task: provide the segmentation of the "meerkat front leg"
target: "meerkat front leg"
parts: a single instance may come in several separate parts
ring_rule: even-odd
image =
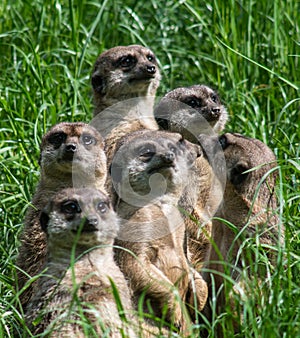
[[[144,253],[135,257],[128,253],[128,257],[126,259],[127,271],[130,271],[129,278],[131,286],[134,292],[135,293],[140,295],[144,290],[147,296],[153,303],[158,305],[160,312],[164,312],[164,307],[167,307],[166,317],[168,321],[172,322],[177,327],[181,327],[183,316],[181,306],[181,301],[175,286],[165,274],[150,261],[155,260],[155,249],[149,247]]]

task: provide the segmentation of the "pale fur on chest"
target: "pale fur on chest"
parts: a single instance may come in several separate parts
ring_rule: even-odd
[[[76,337],[84,337],[84,333],[78,324],[67,324],[68,320],[75,319],[78,314],[78,305],[76,298],[80,303],[80,307],[87,310],[85,314],[91,321],[95,322],[94,327],[99,334],[103,333],[102,329],[96,321],[99,320],[114,332],[113,337],[122,337],[119,330],[124,325],[120,319],[116,303],[111,288],[111,284],[109,278],[113,280],[119,291],[123,307],[127,311],[132,311],[130,293],[123,275],[114,262],[112,256],[112,247],[104,249],[96,249],[86,254],[77,261],[73,267],[68,268],[70,261],[70,253],[66,254],[65,250],[56,249],[54,262],[50,260],[46,265],[48,277],[42,277],[38,282],[35,289],[35,294],[31,302],[28,304],[26,316],[28,324],[31,325],[31,321],[34,320],[39,313],[49,313],[35,329],[36,333],[44,331],[45,329],[54,328],[52,334],[53,338],[60,331],[67,335],[76,333]],[[93,311],[89,311],[88,308],[93,308]],[[85,304],[89,304],[87,308]]]
[[[154,118],[153,111],[153,97],[145,97],[143,98],[136,98],[121,102],[118,103],[100,112],[91,122],[91,123],[101,134],[105,139],[106,151],[109,164],[115,151],[116,143],[124,136],[132,132],[145,129],[154,130],[158,130],[158,126]]]

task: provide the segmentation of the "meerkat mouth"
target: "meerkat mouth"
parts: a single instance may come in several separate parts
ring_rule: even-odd
[[[81,232],[82,233],[90,233],[97,232],[98,230],[96,226],[92,224],[85,224],[82,229]],[[75,234],[77,234],[79,230],[79,226],[77,229],[71,231]]]
[[[215,108],[208,109],[206,108],[202,110],[201,109],[201,114],[203,114],[203,117],[209,122],[218,120],[221,115],[222,111],[223,110],[219,107],[215,107]]]
[[[129,79],[128,80],[129,83],[138,82],[147,82],[145,83],[150,82],[156,77],[152,75],[147,75],[145,74],[142,76],[133,77]]]
[[[176,168],[174,164],[169,164],[165,163],[167,164],[162,164],[158,166],[155,166],[155,167],[148,170],[148,174],[150,174],[150,175],[155,173],[158,172],[166,170],[172,170],[176,171]]]

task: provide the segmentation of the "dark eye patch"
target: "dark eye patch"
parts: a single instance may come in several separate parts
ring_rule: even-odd
[[[131,55],[125,55],[127,56],[120,57],[117,62],[118,67],[125,68],[129,68],[135,65],[137,61],[135,57]]]
[[[63,202],[61,205],[61,212],[66,213],[64,214],[69,214],[73,215],[77,213],[81,213],[81,209],[77,201],[70,201]]]
[[[219,102],[219,98],[217,94],[213,93],[211,95],[211,99],[214,103],[218,103]]]
[[[150,62],[155,62],[156,61],[154,56],[150,54],[149,55],[148,53],[147,58]]]
[[[186,98],[183,102],[193,108],[198,108],[202,106],[202,100],[194,97],[188,97],[190,98]]]
[[[138,148],[136,152],[139,157],[144,161],[148,161],[155,155],[156,151],[155,146],[151,144],[147,144]]]
[[[59,148],[63,142],[64,143],[66,141],[67,135],[63,132],[56,132],[58,133],[51,134],[48,138],[48,142],[54,146],[55,148]]]

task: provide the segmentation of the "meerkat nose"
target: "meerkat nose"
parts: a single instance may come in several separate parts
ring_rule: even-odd
[[[97,230],[98,222],[98,218],[96,216],[90,215],[91,216],[87,216],[82,229],[82,232],[93,232]]]
[[[218,117],[220,114],[220,108],[213,108],[211,109],[213,116],[214,116]]]
[[[169,151],[170,152],[166,152],[163,156],[164,160],[168,163],[172,163],[173,162],[175,158],[175,154],[173,152]]]
[[[93,225],[97,225],[98,223],[98,218],[95,216],[88,216],[86,220],[86,223]]]
[[[67,144],[65,148],[65,149],[67,152],[71,152],[73,153],[77,151],[77,145],[75,144]]]
[[[147,72],[151,74],[153,74],[157,71],[156,70],[155,66],[150,65],[152,66],[147,65]]]

